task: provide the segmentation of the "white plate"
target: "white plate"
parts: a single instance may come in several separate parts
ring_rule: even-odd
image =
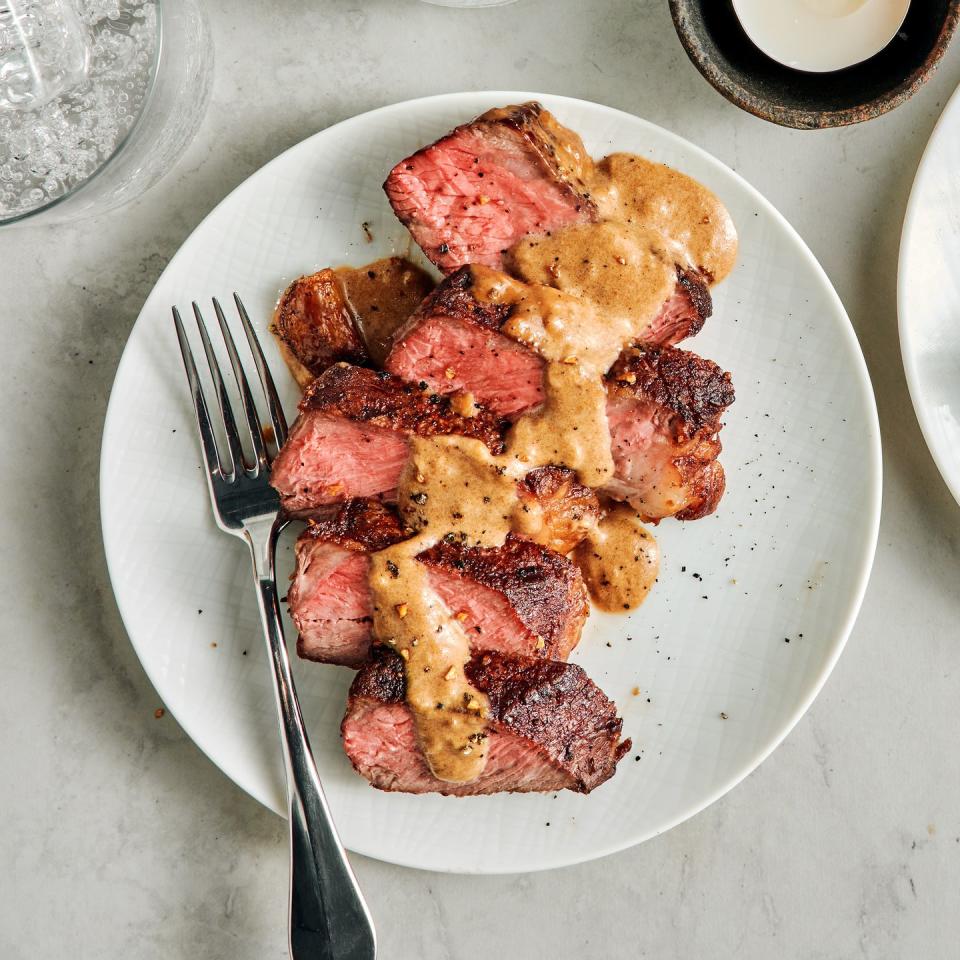
[[[929,141],[920,164],[909,199],[901,238],[898,283],[898,307],[901,350],[910,393],[925,440],[949,489],[960,503],[960,279],[957,275],[957,265],[960,261],[960,90],[951,97]]]
[[[102,459],[102,520],[108,561],[119,606],[136,651],[168,708],[200,747],[243,788],[277,812],[284,804],[273,704],[244,548],[214,528],[199,466],[199,452],[170,317],[170,306],[238,290],[263,331],[278,293],[291,278],[332,263],[361,263],[410,247],[406,232],[394,219],[379,187],[392,163],[490,106],[537,97],[581,135],[597,157],[614,149],[638,152],[677,167],[711,187],[729,207],[742,238],[739,265],[716,293],[716,313],[693,347],[733,371],[738,396],[723,434],[728,490],[717,516],[686,525],[668,520],[658,530],[664,558],[660,584],[642,609],[630,616],[592,615],[575,658],[617,702],[634,747],[614,779],[590,795],[525,795],[462,799],[392,795],[374,791],[353,773],[340,748],[338,729],[351,671],[298,662],[297,681],[318,764],[344,841],[350,850],[420,868],[465,872],[527,871],[570,864],[617,851],[668,829],[720,797],[766,757],[808,708],[842,649],[862,599],[876,542],[880,496],[880,448],[875,406],[862,355],[842,305],[811,253],[782,217],[738,176],[695,146],[633,116],[591,103],[510,91],[441,96],[382,108],[327,129],[284,153],[242,184],[204,220],[170,263],[143,308],[120,363],[106,422]],[[284,382],[280,361],[270,343],[270,358]],[[365,242],[363,221],[375,239]]]

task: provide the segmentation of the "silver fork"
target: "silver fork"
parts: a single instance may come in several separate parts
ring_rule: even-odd
[[[192,305],[220,409],[228,456],[218,453],[214,430],[194,359],[177,307],[172,312],[194,407],[206,467],[205,471],[216,522],[222,530],[244,540],[250,549],[260,614],[271,664],[286,772],[290,834],[289,948],[292,960],[373,960],[377,954],[373,923],[340,841],[323,792],[298,703],[283,633],[275,575],[276,539],[287,522],[281,515],[278,495],[269,484],[271,459],[246,375],[221,306],[215,298],[212,303],[240,393],[245,422],[244,434],[253,447],[255,463],[245,463],[237,422],[198,303]],[[233,297],[257,368],[278,446],[287,439],[287,426],[274,382],[247,313],[236,292]]]

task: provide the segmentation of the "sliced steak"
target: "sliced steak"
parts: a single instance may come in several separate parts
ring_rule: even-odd
[[[407,538],[410,534],[403,526],[395,508],[375,498],[350,499],[334,507],[327,508],[307,519],[308,526],[300,538],[322,542],[355,552],[374,552],[382,550]]]
[[[579,570],[572,561],[529,540],[510,534],[501,548],[466,547],[444,540],[419,555],[418,559],[431,568],[430,583],[448,608],[459,616],[464,615],[463,622],[475,650],[489,649],[565,660],[578,641],[589,610],[586,588]]]
[[[700,332],[706,321],[712,314],[712,299],[707,281],[699,271],[677,267],[677,284],[673,294],[664,305],[646,333],[641,339],[642,344],[648,346],[672,346]]]
[[[411,315],[434,285],[427,273],[403,258],[391,257],[357,268],[328,268],[296,280],[288,287],[279,300],[270,329],[277,339],[282,354],[292,374],[303,389],[336,361],[359,365],[382,364],[391,336]]]
[[[482,300],[474,295],[474,272],[466,266],[443,281],[398,332],[385,364],[387,370],[408,381],[425,383],[441,396],[460,391],[471,394],[477,402],[504,417],[515,418],[543,401],[544,362],[536,353],[500,332],[512,309],[509,305]],[[673,343],[700,330],[711,309],[710,293],[700,275],[678,269],[678,285],[643,339],[645,344]]]
[[[455,542],[443,542],[422,553],[419,558],[430,567],[430,584],[442,603],[462,622],[474,650],[493,650],[564,660],[577,643],[588,612],[587,594],[579,569],[570,560],[529,541],[511,536],[501,548],[466,548]],[[296,568],[288,595],[289,610],[299,632],[298,653],[303,658],[355,667],[367,660],[371,645],[372,602],[368,582],[370,553],[400,541],[407,535],[393,510],[374,500],[354,500],[312,521],[296,543]]]
[[[369,656],[372,607],[368,582],[369,553],[386,548],[408,536],[394,511],[375,499],[354,499],[312,518],[296,543],[296,566],[287,597],[291,616],[299,632],[297,651],[302,658],[358,668]]]
[[[616,707],[578,666],[571,664],[490,653],[474,654],[466,666],[467,679],[490,700],[490,715],[486,766],[480,778],[462,785],[434,779],[418,746],[413,718],[406,704],[403,662],[398,655],[381,648],[354,680],[341,730],[345,750],[356,771],[381,790],[462,796],[506,792],[547,792],[567,789],[587,794],[612,776],[621,757],[631,748],[630,740],[620,741],[622,722],[616,715]]]
[[[718,435],[724,410],[735,400],[731,377],[716,364],[688,352],[668,347],[626,351],[607,375],[608,415],[617,478],[603,491],[614,498],[628,501],[645,519],[653,521],[669,516],[692,521],[715,511],[725,487],[723,468],[716,459],[722,449]]]
[[[276,308],[270,330],[276,338],[285,362],[299,385],[304,388],[332,364],[340,361],[362,365],[369,364],[370,358],[354,315],[348,303],[341,283],[334,270],[327,268],[311,275],[301,277],[290,284],[281,296]]]
[[[579,136],[559,124],[538,102],[490,110],[395,165],[383,186],[398,218],[405,224],[430,260],[446,273],[468,263],[479,263],[499,267],[503,253],[523,236],[546,233],[571,223],[596,220],[598,214],[585,183],[593,164]]]
[[[408,452],[409,435],[459,434],[480,439],[495,453],[502,449],[500,421],[483,409],[468,417],[454,413],[449,400],[382,372],[337,363],[310,384],[299,405],[299,415],[273,465],[270,483],[280,492],[282,506],[291,515],[304,515],[324,506],[355,497],[392,496]]]
[[[474,276],[471,267],[464,267],[441,283],[397,334],[385,364],[387,370],[406,380],[426,383],[430,389],[444,395],[460,391],[469,392],[479,404],[489,404],[497,414],[512,417],[540,403],[543,397],[543,362],[537,354],[500,332],[500,328],[513,311],[510,305],[479,300],[473,292]]]
[[[530,471],[518,486],[523,516],[522,535],[558,553],[565,554],[573,550],[596,525],[600,514],[598,499],[592,490],[579,482],[574,471],[562,466],[547,466]]]
[[[298,539],[296,547],[296,567],[287,598],[291,616],[298,631],[297,652],[301,658],[359,668],[369,655],[372,610],[368,585],[369,555],[310,537],[307,532]]]
[[[714,511],[724,490],[724,473],[718,462],[720,415],[734,398],[729,376],[708,360],[672,347],[643,346],[625,350],[608,375],[608,417],[618,478],[604,492],[629,501],[650,520],[676,515],[682,519],[695,519]],[[466,267],[447,278],[427,299],[400,334],[387,360],[387,368],[404,379],[418,379],[439,393],[458,391],[471,394],[477,402],[512,419],[537,406],[543,399],[543,361],[537,355],[498,331],[510,314],[510,307],[473,296],[473,268]],[[680,272],[672,309],[683,310],[682,302],[702,309],[704,286],[695,276]],[[673,321],[665,320],[661,330],[671,329]]]

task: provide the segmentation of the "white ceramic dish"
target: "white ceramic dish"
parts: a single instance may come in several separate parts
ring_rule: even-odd
[[[317,760],[344,842],[353,851],[415,867],[462,872],[529,871],[579,862],[625,848],[674,826],[724,794],[767,756],[803,714],[829,674],[844,644],[862,599],[875,548],[880,500],[880,447],[874,400],[861,352],[840,301],[808,249],[778,213],[736,174],[691,144],[633,116],[587,102],[541,96],[562,121],[581,133],[594,156],[616,149],[637,152],[675,166],[706,183],[727,203],[741,234],[741,254],[734,275],[716,290],[715,315],[692,346],[733,372],[738,394],[723,435],[728,492],[716,516],[687,525],[667,520],[657,530],[663,553],[662,580],[644,607],[629,617],[593,614],[575,658],[618,704],[634,746],[615,778],[591,795],[524,795],[461,799],[377,793],[355,775],[340,748],[338,730],[351,671],[298,662],[295,673]],[[214,527],[199,467],[199,453],[170,317],[170,305],[238,290],[263,331],[278,293],[291,278],[334,262],[362,263],[411,246],[379,188],[393,162],[488,107],[538,96],[515,91],[440,96],[383,108],[327,129],[286,152],[243,183],[206,218],[171,261],[142,310],[119,367],[107,418],[102,455],[102,520],[109,566],[120,609],[138,655],[169,710],[213,761],[254,797],[279,812],[283,794],[273,703],[244,549]],[[268,343],[275,369],[286,383],[279,357]],[[297,394],[289,382],[286,399],[292,411]]]
[[[901,239],[898,279],[898,307],[901,348],[907,381],[916,413],[927,444],[945,481],[955,498],[960,502],[960,279],[955,268],[960,259],[960,90],[951,97],[933,133],[921,160],[909,199]]]

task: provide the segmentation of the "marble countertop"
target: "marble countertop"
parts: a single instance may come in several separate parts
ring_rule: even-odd
[[[218,56],[213,101],[199,136],[175,169],[140,201],[122,212],[73,227],[0,233],[0,322],[4,336],[0,391],[8,427],[0,468],[0,527],[7,538],[0,573],[4,668],[0,675],[0,958],[87,958],[248,960],[285,957],[286,825],[232,785],[169,718],[155,719],[158,700],[127,641],[106,576],[99,529],[97,479],[100,438],[110,384],[127,335],[151,286],[193,226],[229,191],[274,155],[322,127],[372,107],[437,92],[490,88],[539,90],[596,100],[637,114],[693,140],[741,173],[779,208],[806,239],[836,285],[858,332],[876,389],[884,441],[884,510],[877,561],[864,607],[843,658],[810,712],[769,760],[732,793],[689,822],[639,847],[594,863],[530,876],[472,878],[430,874],[354,858],[378,926],[384,960],[467,960],[486,947],[507,958],[878,958],[952,956],[960,939],[960,773],[956,744],[960,705],[960,511],[937,474],[915,421],[900,362],[895,301],[900,226],[916,165],[941,108],[960,79],[960,49],[952,49],[932,81],[908,105],[866,125],[823,133],[782,130],[738,111],[710,88],[686,60],[662,0],[521,0],[516,6],[480,12],[453,11],[408,0],[339,0],[242,5],[215,0],[208,4]]]

